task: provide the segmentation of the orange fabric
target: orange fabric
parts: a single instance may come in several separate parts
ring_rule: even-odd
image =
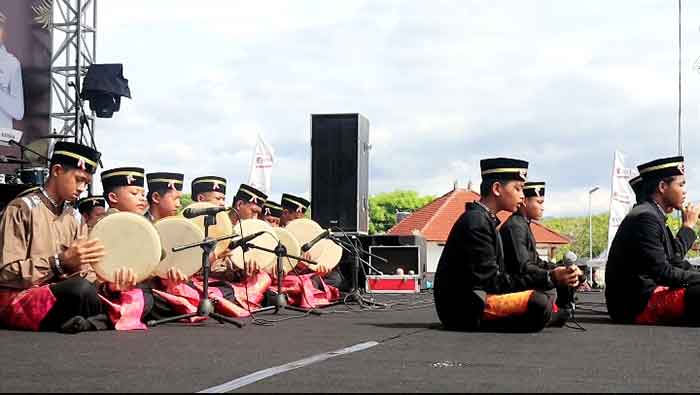
[[[482,320],[497,320],[515,316],[520,316],[525,314],[528,309],[528,304],[532,295],[535,291],[529,290],[521,292],[497,295],[487,295],[486,298],[484,310],[482,316]]]
[[[683,317],[685,310],[685,288],[677,289],[669,289],[669,287],[656,287],[644,311],[636,317],[635,322],[637,324],[649,325],[662,324],[670,324],[679,323]]]

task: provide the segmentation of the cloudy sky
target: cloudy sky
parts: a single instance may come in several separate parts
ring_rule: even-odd
[[[678,26],[677,2],[665,0],[587,1],[560,0],[438,1],[383,0],[379,1],[244,1],[204,2],[119,0],[98,3],[98,63],[122,62],[133,96],[112,119],[97,121],[97,140],[107,167],[142,164],[149,171],[183,171],[189,180],[199,175],[219,174],[236,184],[246,181],[257,132],[262,134],[278,153],[273,174],[273,199],[283,192],[310,194],[310,113],[361,112],[371,121],[370,193],[374,194],[403,188],[438,195],[451,191],[454,180],[479,182],[479,158],[509,155],[531,161],[529,178],[548,182],[547,216],[587,214],[589,188],[600,185],[593,202],[596,213],[608,210],[614,149],[624,151],[629,165],[677,153]],[[683,34],[683,124],[691,198],[700,202],[700,159],[698,155],[700,116],[700,75],[692,68],[700,53],[700,2],[684,1]]]

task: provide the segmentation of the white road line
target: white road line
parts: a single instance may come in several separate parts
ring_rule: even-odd
[[[324,353],[268,369],[258,371],[253,373],[233,380],[217,386],[200,391],[199,393],[223,393],[232,391],[251,384],[269,377],[283,373],[339,356],[365,350],[373,347],[379,345],[379,342],[371,341],[334,351]]]

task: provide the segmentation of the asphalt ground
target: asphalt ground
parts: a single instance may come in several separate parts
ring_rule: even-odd
[[[262,314],[257,317],[269,321],[248,324],[243,329],[210,321],[197,325],[170,324],[144,331],[127,332],[109,331],[70,335],[2,330],[0,352],[3,361],[0,392],[193,392],[211,389],[227,383],[233,386],[222,388],[242,392],[503,392],[681,392],[700,391],[697,367],[700,353],[696,328],[615,325],[606,316],[602,293],[580,294],[576,318],[585,331],[568,328],[549,328],[533,334],[477,333],[450,332],[441,329],[429,293],[417,295],[383,296],[377,300],[388,303],[391,307],[366,310],[356,305],[329,307],[322,316],[300,316],[297,312],[285,311],[277,315]],[[328,353],[359,345],[361,350],[344,354]]]

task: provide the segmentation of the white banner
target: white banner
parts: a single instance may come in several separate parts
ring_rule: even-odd
[[[249,180],[248,184],[253,187],[269,195],[271,192],[271,174],[274,161],[274,149],[265,142],[259,133],[256,145],[254,149],[250,172]]]
[[[614,160],[612,176],[612,181],[608,237],[608,251],[622,220],[636,203],[636,198],[634,193],[628,181],[639,173],[635,168],[626,168],[624,162],[624,155],[620,152],[616,150]]]

